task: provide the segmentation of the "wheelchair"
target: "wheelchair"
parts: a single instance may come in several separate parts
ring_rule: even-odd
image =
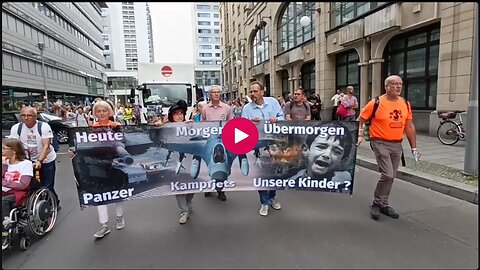
[[[29,191],[26,197],[20,206],[14,204],[9,216],[10,221],[4,222],[5,230],[9,232],[8,236],[2,236],[2,251],[12,247],[13,240],[16,238],[20,239],[19,245],[21,250],[27,250],[31,244],[31,240],[29,236],[29,232],[36,236],[42,236],[52,230],[55,224],[57,217],[58,208],[56,196],[51,191],[45,187],[41,186],[39,178],[32,177]]]

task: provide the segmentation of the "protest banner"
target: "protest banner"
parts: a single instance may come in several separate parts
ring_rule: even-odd
[[[82,207],[107,204],[118,201],[171,195],[214,191],[217,186],[223,186],[225,191],[268,190],[268,189],[317,191],[353,194],[358,121],[281,121],[277,123],[261,122],[256,125],[259,139],[254,149],[245,155],[234,154],[227,150],[222,141],[221,133],[226,121],[206,121],[208,122],[168,123],[160,127],[143,125],[135,126],[125,126],[115,129],[105,128],[76,128],[72,130],[74,155],[72,162],[78,190],[79,200]]]

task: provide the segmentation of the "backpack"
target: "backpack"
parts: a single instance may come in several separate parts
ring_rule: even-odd
[[[56,133],[52,130],[53,136],[51,144],[53,146],[53,150],[56,152],[60,151],[59,150],[59,144],[60,144]],[[43,122],[41,121],[37,121],[37,128],[38,132],[42,137],[42,127],[41,129]],[[20,139],[22,129],[24,124],[25,123],[20,123],[18,129],[17,128],[17,133]]]
[[[294,102],[292,101],[290,101],[290,113],[294,105]],[[306,103],[304,102],[302,102],[303,105],[306,111],[308,111],[308,108]]]
[[[78,120],[79,114],[76,114],[75,119],[75,123],[78,128]],[[88,121],[87,117],[85,113],[82,114],[85,119],[87,123],[88,126]]]
[[[370,141],[370,135],[369,137],[370,132],[369,131],[371,123],[371,121],[375,116],[375,114],[379,106],[380,101],[378,95],[376,98],[375,96],[375,101],[372,113],[371,115],[365,123],[364,122],[365,126],[364,130],[363,135],[366,141]],[[409,101],[403,98],[406,104],[408,112],[409,111],[411,110],[410,106]]]

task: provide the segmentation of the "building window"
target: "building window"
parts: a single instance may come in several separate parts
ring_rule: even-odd
[[[203,26],[209,26],[212,24],[208,21],[198,21],[198,25]]]
[[[209,29],[198,29],[197,32],[201,34],[211,34],[211,30]]]
[[[210,10],[210,5],[197,5],[197,9],[200,10]]]
[[[432,110],[436,109],[439,50],[439,41],[440,25],[436,24],[420,30],[399,35],[390,40],[385,49],[384,56],[385,61],[384,66],[384,77],[382,80],[382,85],[385,78],[393,74],[398,75],[403,78],[403,85],[402,96],[410,101],[413,109],[425,109]]]
[[[342,92],[346,93],[346,86],[354,86],[354,95],[357,99],[360,105],[360,94],[359,83],[360,67],[358,66],[359,60],[359,56],[355,50],[352,50],[342,53],[336,55],[336,89],[340,89]]]
[[[279,40],[278,47],[278,51],[282,52],[300,45],[301,44],[314,38],[315,13],[314,12],[315,2],[291,2],[284,10],[278,25],[278,34]],[[312,19],[310,25],[304,27],[300,25],[300,18],[304,16],[308,16]]]
[[[210,14],[208,13],[197,13],[197,17],[202,18],[209,18],[210,16]]]
[[[282,70],[281,76],[282,84],[282,95],[285,100],[287,100],[288,96],[290,93],[289,87],[289,83],[288,79],[289,79],[288,71],[286,70]]]
[[[213,63],[213,61],[211,60],[201,60],[198,62],[202,65],[212,65]]]
[[[258,30],[255,36],[253,43],[253,57],[252,62],[253,60],[253,66],[257,65],[268,60],[269,58],[270,47],[270,43],[268,33],[269,33],[268,29],[268,25],[265,25],[264,27]]]
[[[306,98],[307,97],[308,98],[315,93],[315,62],[310,62],[312,63],[307,63],[302,66],[301,69],[301,85],[304,90]]]
[[[379,9],[390,2],[331,2],[331,6],[330,17],[331,22],[330,27],[334,28],[347,22],[362,15],[363,14],[372,10]]]
[[[199,45],[199,48],[202,49],[212,49],[212,45]]]

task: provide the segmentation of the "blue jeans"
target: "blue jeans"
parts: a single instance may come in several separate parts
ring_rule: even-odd
[[[41,185],[47,187],[50,191],[51,190],[57,199],[58,204],[59,202],[58,196],[54,189],[55,179],[55,174],[56,170],[55,159],[53,162],[47,163],[42,164],[40,171]]]
[[[348,121],[355,121],[356,119],[355,115],[351,115],[344,118],[346,119],[343,120]]]
[[[261,204],[268,205],[270,205],[270,199],[274,199],[276,195],[276,190],[260,190],[258,191],[260,198],[260,200]]]

